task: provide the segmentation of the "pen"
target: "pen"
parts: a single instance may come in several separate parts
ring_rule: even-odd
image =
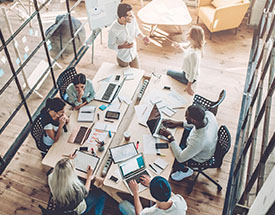
[[[155,165],[161,169],[164,170],[163,168],[156,163],[154,162]]]
[[[136,145],[136,149],[138,149],[139,145],[139,141],[137,141]]]
[[[142,117],[144,115],[147,109],[147,105],[144,111],[143,110]]]
[[[161,156],[165,157],[165,154],[157,153],[155,154]]]
[[[157,174],[157,170],[150,164],[149,163],[149,167],[151,167],[153,171],[155,171]]]
[[[109,129],[108,133],[110,138],[112,137],[111,131]]]
[[[114,123],[114,121],[110,120],[104,119],[104,121],[112,123]]]
[[[98,112],[97,115],[98,120],[100,120],[100,116]]]
[[[81,113],[93,113],[90,111],[81,111]]]

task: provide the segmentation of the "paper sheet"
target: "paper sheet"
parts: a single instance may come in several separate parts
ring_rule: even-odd
[[[132,143],[128,143],[130,144],[126,144],[111,148],[110,147],[110,152],[112,156],[114,163],[118,163],[119,162],[124,161],[136,155],[137,155],[137,151],[134,144]]]
[[[157,138],[156,138],[151,135],[143,135],[143,153],[146,154],[154,154],[154,156],[157,152],[156,148],[155,147],[155,143],[157,142]]]
[[[123,95],[119,95],[120,100],[124,102],[129,105],[132,103],[132,102],[131,98],[129,98]]]
[[[93,129],[89,136],[83,145],[84,146],[85,146],[89,148],[93,147],[94,148],[96,147],[96,143],[97,144],[95,140],[98,139],[101,141],[104,141],[106,138],[108,134],[108,132],[96,129]]]
[[[165,98],[165,100],[169,101],[169,103],[172,108],[176,108],[183,107],[186,103],[186,102],[185,98],[176,91],[174,90],[172,90]]]
[[[97,129],[105,131],[110,131],[115,133],[117,130],[118,124],[116,123],[110,123],[96,122],[94,126],[95,129]]]
[[[147,128],[147,126],[146,122],[150,114],[152,107],[152,105],[150,104],[140,104],[142,105],[137,105],[135,106],[135,110],[138,120],[138,122],[142,125],[146,126]]]

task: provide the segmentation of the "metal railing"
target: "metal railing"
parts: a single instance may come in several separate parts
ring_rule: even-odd
[[[274,1],[267,0],[259,24],[258,28],[254,30],[253,39],[245,86],[242,101],[241,111],[240,114],[230,172],[223,211],[223,215],[240,214],[247,214],[250,206],[253,202],[253,197],[257,196],[268,174],[265,175],[265,166],[270,156],[274,149],[275,143],[275,133],[269,128],[275,124],[270,121],[272,105],[272,100],[275,86],[274,71],[275,53],[274,28],[275,24],[274,17]],[[261,150],[256,150],[257,145]],[[262,135],[262,139],[259,139],[260,135]]]

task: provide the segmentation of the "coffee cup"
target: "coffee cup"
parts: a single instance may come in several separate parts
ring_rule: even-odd
[[[125,141],[128,142],[130,139],[130,133],[127,131],[125,131],[124,134]]]

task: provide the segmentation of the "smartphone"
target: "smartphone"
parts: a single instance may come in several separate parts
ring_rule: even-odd
[[[88,151],[88,147],[80,147],[79,150],[82,151]]]
[[[156,143],[155,145],[156,149],[164,149],[169,148],[168,143]]]
[[[116,75],[115,79],[117,82],[120,78],[120,75]]]
[[[116,183],[118,183],[118,178],[112,175],[111,175],[109,179]]]
[[[120,112],[111,111],[107,111],[105,115],[105,118],[110,119],[119,119],[120,113]]]

